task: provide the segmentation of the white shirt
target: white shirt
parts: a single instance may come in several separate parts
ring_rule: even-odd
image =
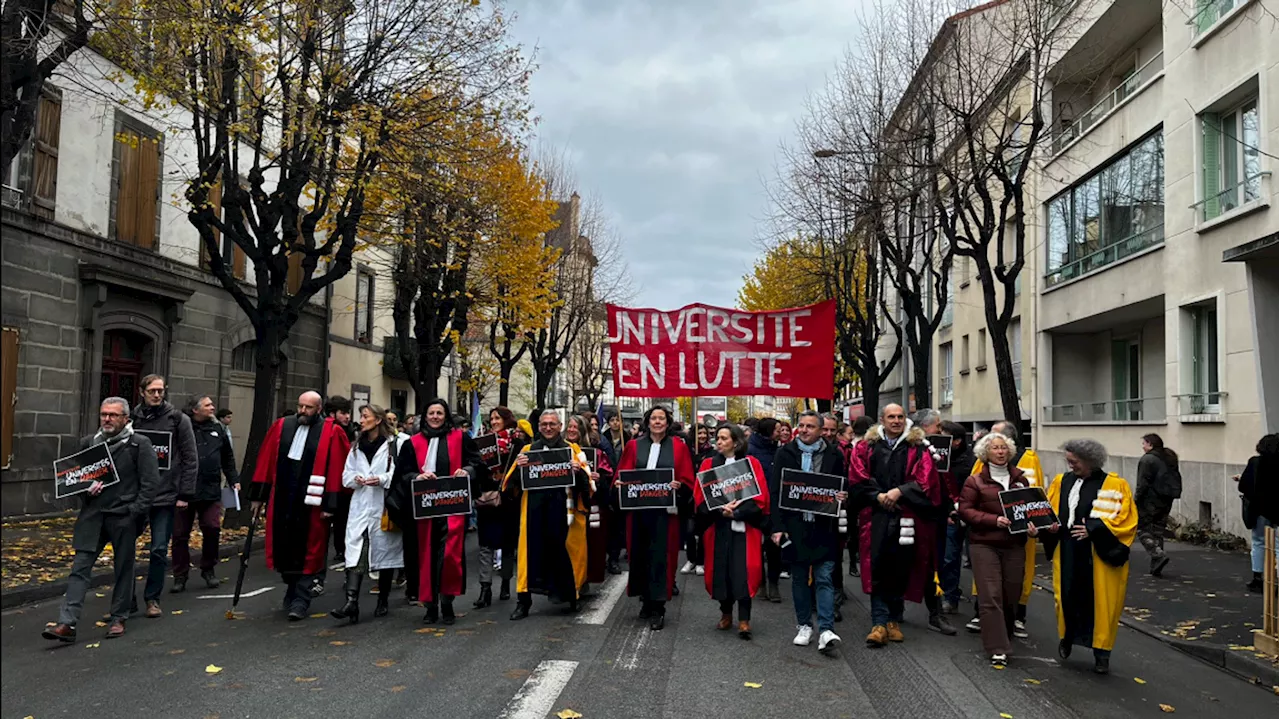
[[[437,461],[440,437],[436,437],[429,440],[428,451],[422,469],[422,473],[433,472]]]
[[[660,454],[661,445],[658,443],[652,443],[648,455],[646,462],[646,469],[656,469]]]
[[[988,465],[992,479],[1001,485],[1004,490],[1008,490],[1011,478],[1008,466]]]
[[[1069,493],[1068,500],[1068,527],[1074,526],[1077,522],[1077,509],[1080,499],[1081,490],[1083,485],[1083,479],[1077,478],[1072,487]]]
[[[292,441],[287,457],[292,460],[297,461],[301,461],[311,426],[299,424]]]

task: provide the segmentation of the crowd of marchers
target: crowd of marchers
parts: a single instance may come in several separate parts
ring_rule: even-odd
[[[1106,673],[1125,596],[1131,548],[1136,538],[1149,552],[1151,574],[1164,570],[1163,524],[1180,489],[1177,455],[1147,434],[1135,493],[1125,479],[1107,470],[1108,450],[1092,439],[1064,443],[1065,471],[1050,478],[1013,423],[1001,422],[974,437],[928,408],[910,418],[899,404],[845,425],[829,413],[801,412],[794,425],[773,418],[683,428],[664,406],[654,406],[628,430],[617,413],[572,415],[544,409],[520,420],[505,406],[491,410],[487,427],[473,427],[438,398],[402,424],[392,411],[308,392],[271,426],[257,457],[247,492],[255,516],[264,518],[264,563],[284,581],[282,609],[291,621],[305,619],[330,570],[344,572],[343,603],[329,613],[337,620],[358,624],[364,577],[376,578],[374,617],[390,615],[392,592],[402,588],[406,604],[425,607],[424,623],[454,624],[456,598],[467,593],[470,564],[478,576],[477,609],[499,601],[515,600],[510,620],[529,618],[535,593],[573,613],[594,586],[627,567],[627,594],[640,601],[639,616],[653,632],[665,628],[667,603],[679,594],[676,572],[704,576],[705,590],[721,609],[717,630],[733,630],[749,641],[754,597],[781,603],[780,581],[789,580],[796,623],[794,644],[832,653],[842,644],[835,625],[843,620],[845,562],[870,599],[869,649],[905,641],[904,602],[926,604],[929,630],[957,635],[949,619],[966,599],[960,583],[963,564],[972,567],[973,618],[967,622],[995,666],[1005,667],[1026,630],[1025,620],[1039,544],[1052,567],[1060,656],[1065,660],[1076,646],[1092,649],[1096,672]],[[128,548],[150,527],[150,554],[144,589],[145,616],[158,619],[172,542],[172,592],[184,592],[191,567],[189,536],[197,523],[203,534],[201,577],[214,588],[224,485],[240,492],[230,428],[232,416],[205,395],[191,399],[184,414],[167,401],[164,377],[145,377],[138,406],[116,396],[102,401],[99,432],[82,445],[107,444],[120,481],[86,491],[74,532],[75,557],[60,615],[43,633],[49,639],[74,643],[92,567],[107,543]],[[795,510],[779,503],[781,478],[787,470],[844,477],[837,515]],[[1276,440],[1268,435],[1240,481],[1257,527],[1275,526]],[[615,485],[626,471],[670,470],[674,507],[624,510]],[[471,515],[415,518],[415,493],[446,477],[463,478],[476,508]],[[735,462],[747,462],[759,493],[712,509],[695,475]],[[1059,521],[1014,534],[1000,493],[1024,487],[1042,487]],[[123,636],[127,619],[138,611],[132,551],[117,551],[107,638]],[[524,490],[521,471],[540,450],[568,450],[573,476],[569,486]],[[162,472],[144,429],[171,433],[170,467]],[[498,462],[482,460],[475,436],[495,434]],[[929,440],[928,435],[950,435],[949,461]],[[467,534],[473,530],[479,549],[468,562]]]

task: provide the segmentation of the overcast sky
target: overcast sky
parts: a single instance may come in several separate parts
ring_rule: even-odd
[[[564,149],[576,168],[583,195],[599,195],[626,245],[625,252],[639,291],[634,305],[667,309],[698,301],[732,307],[742,278],[758,254],[758,225],[768,212],[764,181],[771,177],[779,141],[789,138],[807,93],[821,86],[856,31],[856,0],[508,0],[516,15],[514,35],[529,51],[536,46],[539,68],[530,81],[540,140]]]

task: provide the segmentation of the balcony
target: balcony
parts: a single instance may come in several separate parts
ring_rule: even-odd
[[[1163,73],[1163,50],[1145,63],[1113,90],[1068,125],[1062,128],[1052,136],[1050,143],[1050,154],[1056,156],[1078,139],[1082,137],[1112,112],[1138,93]]]
[[[952,405],[954,400],[953,377],[949,376],[939,378],[939,404],[943,407],[948,407]]]
[[[1163,423],[1166,419],[1166,401],[1164,397],[1152,397],[1118,400],[1104,400],[1098,401],[1044,406],[1045,421],[1068,424]]]
[[[1209,0],[1202,3],[1199,12],[1195,12],[1185,23],[1194,26],[1198,38],[1214,27],[1222,20],[1233,13],[1233,11],[1243,7],[1250,0]]]
[[[1185,424],[1204,423],[1219,423],[1224,421],[1227,392],[1215,392],[1213,393],[1198,393],[1175,395],[1178,405],[1179,421]]]
[[[1247,177],[1236,184],[1198,202],[1191,206],[1196,212],[1198,222],[1202,224],[1211,222],[1225,216],[1230,215],[1238,210],[1247,211],[1254,204],[1265,200],[1265,195],[1262,191],[1263,179],[1271,176],[1270,171],[1261,171]]]
[[[22,191],[16,188],[6,184],[7,185],[0,185],[0,203],[5,207],[16,209],[20,209],[22,205]]]
[[[1127,257],[1135,255],[1147,249],[1162,244],[1164,240],[1164,225],[1160,224],[1084,256],[1045,275],[1045,286],[1046,290],[1062,283],[1085,275],[1117,262]]]

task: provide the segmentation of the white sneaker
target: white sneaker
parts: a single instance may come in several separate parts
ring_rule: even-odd
[[[830,630],[825,630],[820,635],[818,648],[820,652],[829,653],[838,648],[841,642],[840,637]]]
[[[782,571],[779,576],[780,579],[790,579],[791,577],[790,573],[787,571]]]
[[[1024,621],[1019,620],[1015,620],[1013,635],[1014,637],[1022,639],[1029,638],[1029,634],[1026,629]]]
[[[813,631],[811,626],[805,625],[797,627],[798,631],[796,636],[793,641],[793,644],[797,646],[808,646],[811,641]]]
[[[978,617],[973,617],[965,626],[966,630],[972,633],[977,633],[981,631],[980,620]]]
[[[690,574],[694,571],[695,565],[691,562],[687,561],[680,570],[680,573],[686,575]]]
[[[705,569],[703,565],[697,565],[695,568],[695,574],[699,576],[705,576]]]

